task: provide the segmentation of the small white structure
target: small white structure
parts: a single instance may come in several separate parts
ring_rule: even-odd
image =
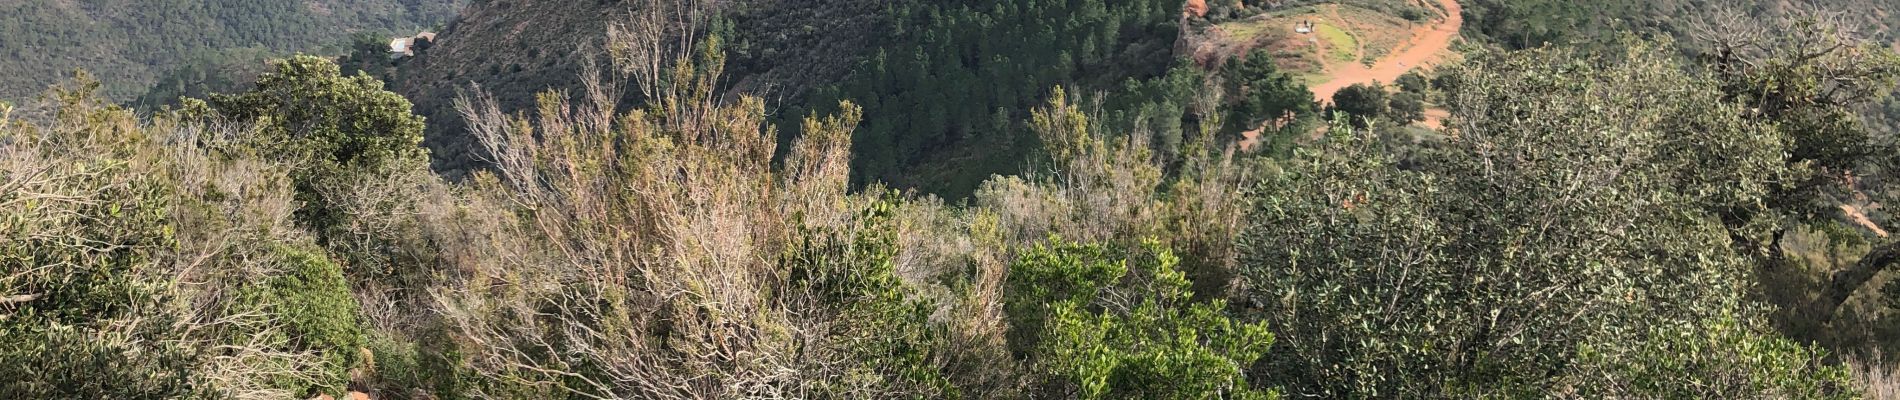
[[[422,32],[412,37],[405,37],[392,39],[389,46],[390,58],[395,59],[406,57],[414,56],[417,51],[423,50],[433,44],[436,34],[432,32]]]
[[[392,59],[405,57],[414,55],[412,47],[414,38],[395,38],[390,43],[390,56]]]

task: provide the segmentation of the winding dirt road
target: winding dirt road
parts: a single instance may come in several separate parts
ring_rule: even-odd
[[[1413,68],[1431,65],[1441,60],[1443,55],[1449,52],[1452,40],[1457,37],[1462,26],[1462,9],[1456,0],[1439,0],[1446,12],[1446,17],[1432,25],[1415,28],[1410,39],[1396,51],[1382,58],[1369,67],[1356,62],[1334,63],[1327,66],[1326,81],[1311,88],[1316,100],[1322,103],[1329,103],[1336,92],[1348,86],[1376,81],[1389,83]]]
[[[1369,67],[1357,62],[1331,62],[1326,67],[1326,81],[1310,88],[1316,99],[1320,104],[1328,104],[1337,91],[1353,84],[1377,82],[1392,82],[1405,73],[1416,67],[1434,65],[1450,52],[1450,44],[1458,35],[1462,27],[1462,9],[1456,0],[1439,0],[1446,12],[1446,17],[1434,24],[1415,28],[1410,39],[1396,51],[1382,58]],[[1244,132],[1238,144],[1241,149],[1250,150],[1258,144],[1264,128]],[[1433,109],[1427,111],[1425,126],[1434,129],[1442,128],[1442,119],[1446,117],[1443,110]]]

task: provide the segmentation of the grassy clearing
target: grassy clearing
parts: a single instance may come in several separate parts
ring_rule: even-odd
[[[1348,5],[1335,7],[1334,11],[1348,31],[1352,34],[1361,46],[1362,52],[1358,61],[1365,64],[1371,64],[1391,53],[1411,38],[1414,29],[1420,25],[1381,11]]]
[[[1338,26],[1326,22],[1316,24],[1315,33],[1327,46],[1327,60],[1339,62],[1353,62],[1357,56],[1358,42],[1355,36]]]
[[[1236,52],[1258,47],[1270,49],[1276,53],[1282,67],[1311,83],[1324,80],[1325,64],[1369,64],[1392,53],[1410,37],[1415,24],[1404,19],[1357,3],[1298,7],[1272,11],[1263,16],[1219,24],[1219,46],[1227,51]],[[1304,22],[1313,22],[1316,30],[1311,34],[1295,34],[1293,28]]]
[[[1272,27],[1269,26],[1270,20],[1257,20],[1253,21],[1243,21],[1221,24],[1220,27],[1226,35],[1228,41],[1241,43],[1251,43],[1261,38]]]

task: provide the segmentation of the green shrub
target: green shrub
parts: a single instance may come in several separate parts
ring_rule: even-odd
[[[1422,95],[1411,92],[1401,92],[1392,95],[1390,99],[1389,116],[1393,121],[1403,124],[1424,120],[1424,103]]]
[[[1093,301],[1103,289],[1120,281],[1127,272],[1127,266],[1119,261],[1112,261],[1103,246],[1088,246],[1066,243],[1058,238],[1051,238],[1047,244],[1041,244],[1023,253],[1010,268],[1004,301],[1011,328],[1010,341],[1012,349],[1019,353],[1027,353],[1036,347],[1044,333],[1053,308],[1062,303],[1086,304]]]
[[[0,383],[0,398],[167,398],[189,394],[198,349],[175,340],[173,325],[185,318],[176,295],[169,289],[178,277],[167,274],[166,252],[177,245],[172,207],[175,188],[164,177],[135,159],[154,145],[129,111],[100,103],[93,94],[99,86],[82,75],[76,87],[55,89],[58,105],[51,123],[40,125],[0,117],[0,299]]]
[[[1575,375],[1577,394],[1583,398],[1723,399],[1859,399],[1846,367],[1824,363],[1825,351],[1807,347],[1728,315],[1695,324],[1675,324],[1652,327],[1638,342],[1616,342],[1586,345],[1579,349],[1579,372]]]
[[[0,362],[0,376],[9,377],[0,381],[0,393],[13,398],[124,399],[154,399],[183,397],[192,393],[190,383],[196,375],[196,361],[193,349],[166,342],[153,343],[134,340],[138,336],[162,333],[145,331],[135,335],[103,333],[90,326],[54,325],[37,325],[9,321],[0,323]]]
[[[1039,338],[1031,357],[1041,374],[1048,375],[1046,394],[1096,399],[1144,398],[1148,399],[1277,398],[1277,392],[1252,389],[1243,371],[1264,354],[1274,338],[1262,323],[1246,324],[1226,315],[1223,301],[1193,302],[1190,282],[1177,268],[1180,259],[1151,241],[1141,252],[1140,268],[1130,269],[1128,260],[1112,260],[1103,247],[1065,243],[1058,239],[1025,252],[1012,269],[1008,302],[1012,322],[1040,325]]]
[[[387,173],[385,168],[424,168],[428,153],[420,146],[425,120],[411,112],[411,103],[400,95],[384,90],[383,83],[367,75],[343,76],[338,66],[328,59],[310,56],[298,56],[279,61],[273,71],[260,76],[252,90],[237,94],[212,96],[207,102],[187,101],[184,107],[188,114],[210,114],[229,120],[255,124],[263,129],[244,140],[244,144],[265,158],[284,161],[291,169],[290,176],[304,207],[297,214],[301,222],[321,233],[347,217],[327,207],[340,202],[324,196],[336,187],[371,175]]]
[[[1334,114],[1343,113],[1349,116],[1349,120],[1357,127],[1366,127],[1373,121],[1386,117],[1389,109],[1389,97],[1382,85],[1375,84],[1355,84],[1341,89],[1334,94],[1332,105],[1330,109]]]
[[[284,335],[294,351],[313,351],[322,355],[325,368],[316,372],[319,387],[333,393],[342,389],[348,378],[348,370],[358,362],[358,355],[365,344],[364,333],[358,318],[359,309],[339,266],[321,254],[305,249],[278,245],[271,254],[285,269],[267,280],[244,289],[241,303],[259,306],[259,310],[278,318],[283,331],[272,333]],[[294,392],[306,388],[286,387]]]
[[[1427,79],[1417,70],[1412,70],[1401,75],[1395,80],[1395,84],[1399,87],[1402,92],[1418,94],[1423,94],[1430,89],[1430,85]]]
[[[793,287],[800,289],[792,298],[811,296],[817,308],[834,313],[836,319],[818,323],[834,326],[826,339],[842,350],[844,370],[817,375],[814,385],[822,397],[851,398],[875,392],[878,396],[946,398],[960,397],[957,389],[951,385],[938,365],[945,336],[941,326],[931,323],[932,304],[916,298],[896,274],[897,241],[892,221],[897,203],[888,199],[873,202],[858,214],[847,230],[801,228],[800,242],[787,259]]]

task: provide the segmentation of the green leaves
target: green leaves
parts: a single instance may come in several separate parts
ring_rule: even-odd
[[[1382,85],[1376,83],[1370,84],[1356,84],[1343,88],[1333,95],[1333,103],[1329,110],[1335,113],[1345,113],[1355,127],[1364,128],[1369,126],[1373,121],[1385,118],[1389,112],[1389,96]]]
[[[1810,348],[1781,337],[1776,333],[1747,323],[1730,314],[1688,324],[1672,324],[1655,326],[1642,333],[1637,341],[1584,346],[1579,349],[1577,372],[1572,376],[1579,396],[1587,398],[1736,399],[1752,398],[1856,399],[1845,367],[1824,363],[1825,351]]]
[[[1741,300],[1745,265],[1731,250],[1717,211],[1750,205],[1781,176],[1779,158],[1786,146],[1723,100],[1709,77],[1685,73],[1660,51],[1638,45],[1623,55],[1583,55],[1557,50],[1478,55],[1464,67],[1451,69],[1452,142],[1406,169],[1378,150],[1367,135],[1339,125],[1327,142],[1296,157],[1284,174],[1260,182],[1254,224],[1240,239],[1251,300],[1275,327],[1282,347],[1268,362],[1290,392],[1335,397],[1479,397],[1560,391],[1581,346],[1619,345],[1651,339],[1632,334],[1667,325],[1692,325],[1724,313],[1751,313]]]
[[[299,221],[321,232],[345,218],[327,207],[341,201],[324,197],[327,192],[365,177],[427,167],[427,151],[420,147],[425,119],[411,113],[411,103],[397,94],[383,90],[383,83],[364,74],[346,78],[331,60],[310,56],[297,56],[277,62],[274,71],[260,76],[253,90],[237,94],[212,96],[203,108],[188,101],[186,111],[207,112],[221,119],[256,125],[257,130],[239,141],[243,151],[253,151],[264,158],[282,161],[290,168],[292,181],[305,207],[298,212]]]
[[[355,300],[341,272],[322,255],[300,250],[309,246],[308,239],[280,225],[289,215],[291,193],[281,182],[284,174],[245,154],[216,154],[203,146],[227,139],[208,134],[209,128],[166,119],[146,123],[128,110],[102,104],[92,93],[97,87],[82,80],[75,91],[62,92],[55,122],[0,126],[19,140],[0,147],[0,199],[0,297],[0,376],[13,377],[0,385],[0,393],[33,398],[162,398],[295,397],[315,387],[341,388],[361,339]]]
[[[1223,301],[1191,302],[1191,284],[1177,268],[1180,259],[1152,242],[1138,252],[1137,262],[1109,256],[1107,248],[1052,240],[1024,253],[1012,267],[1006,302],[1013,329],[1038,339],[1030,353],[1041,373],[1054,380],[1049,390],[1090,399],[1150,398],[1155,399],[1276,398],[1276,392],[1254,390],[1243,371],[1265,353],[1273,338],[1263,323],[1243,323],[1226,315]]]

